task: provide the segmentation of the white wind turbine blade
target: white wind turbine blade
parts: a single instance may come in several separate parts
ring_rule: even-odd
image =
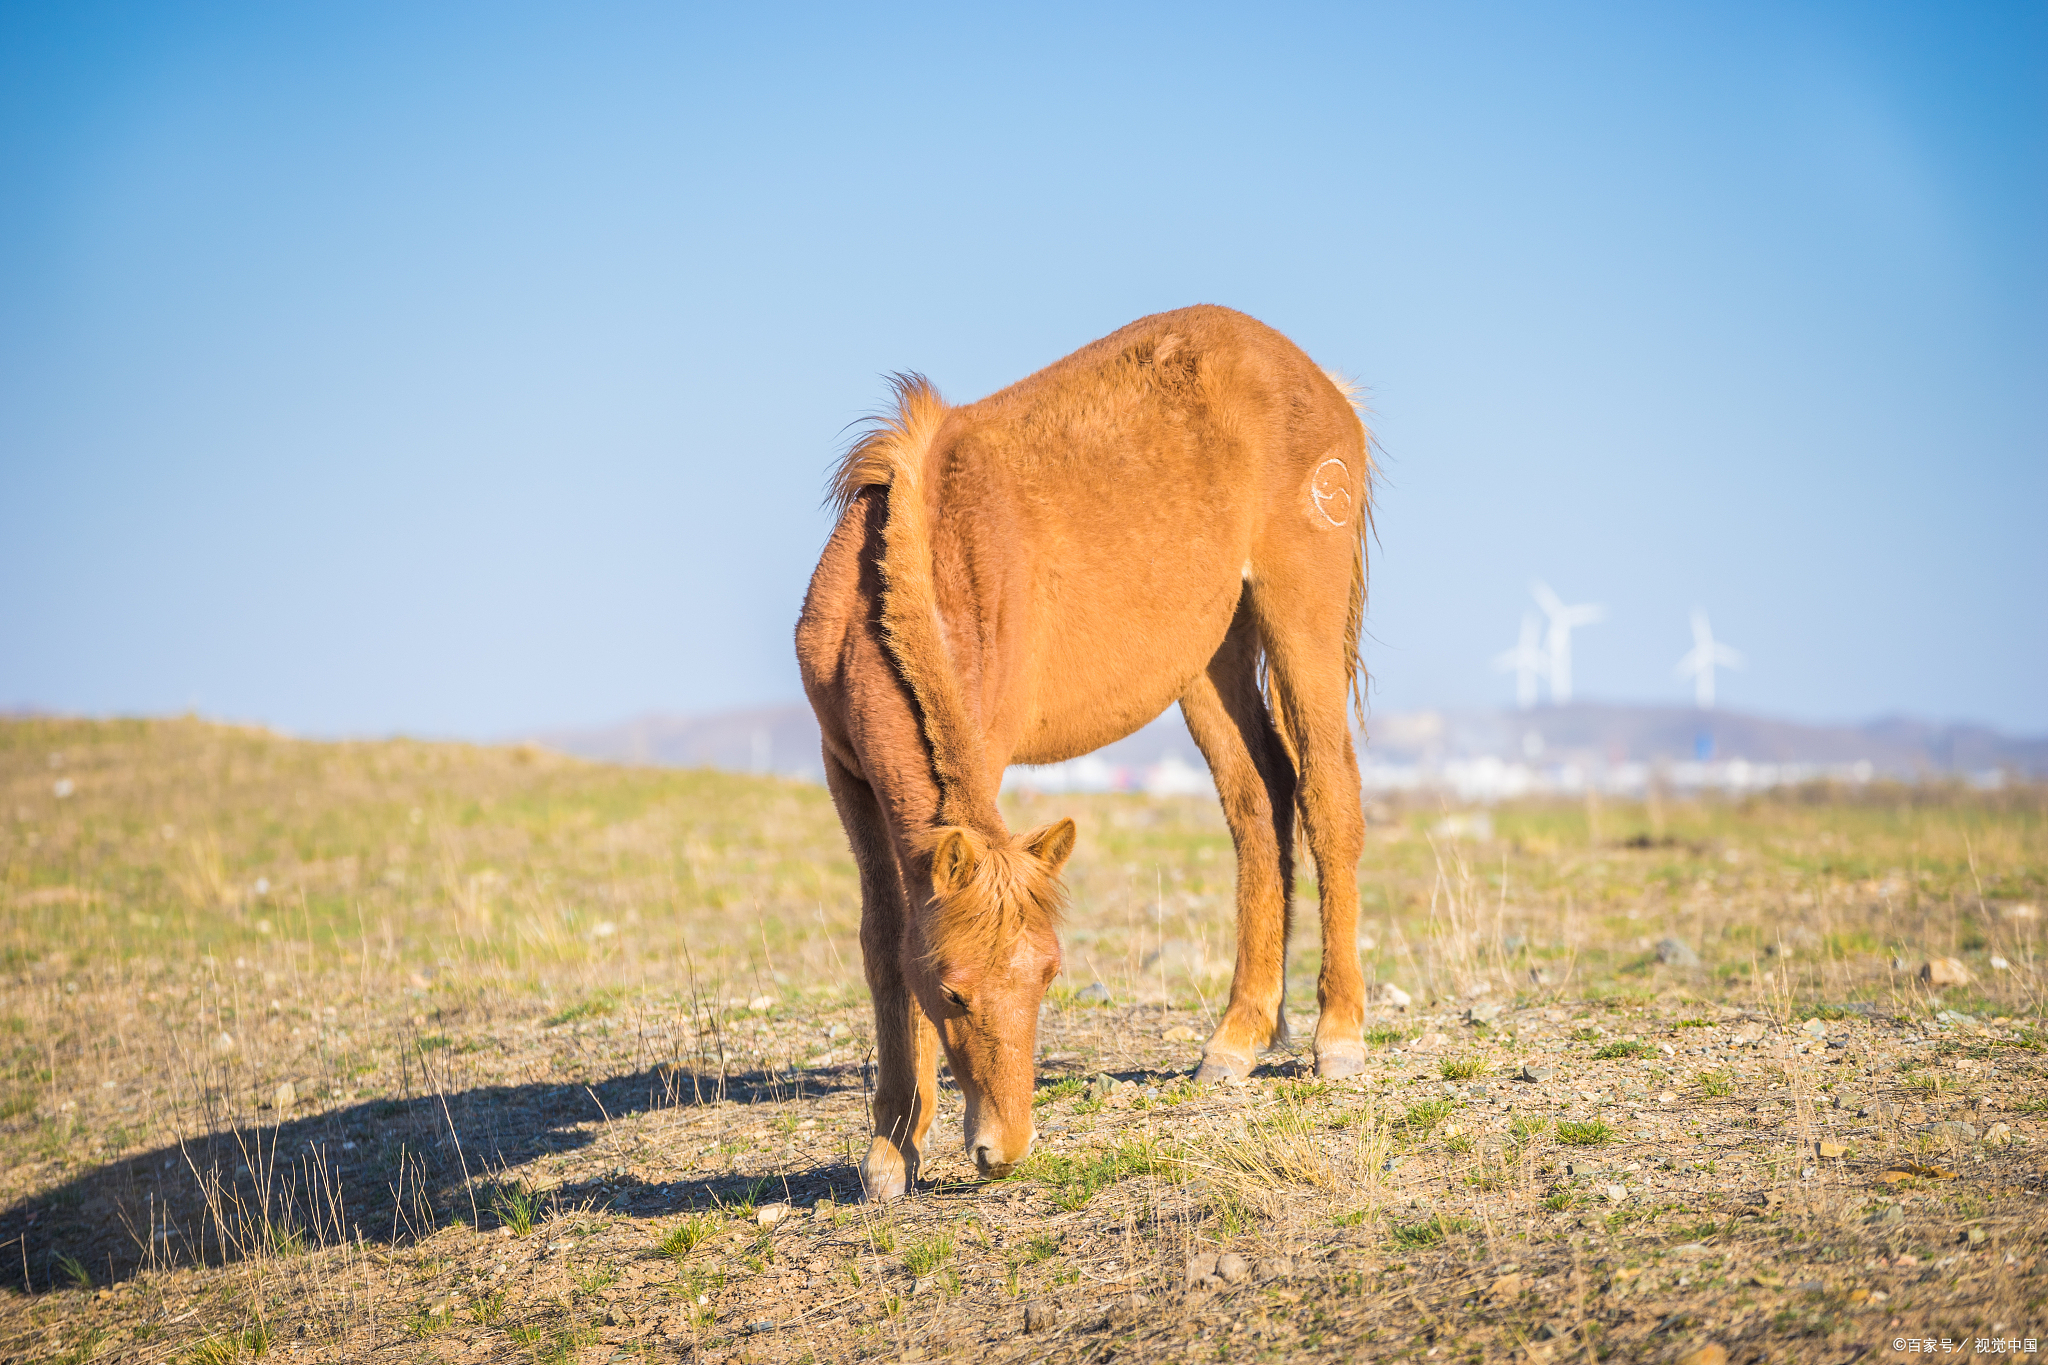
[[[1538,678],[1548,659],[1539,645],[1540,624],[1533,613],[1524,613],[1519,640],[1515,647],[1496,656],[1493,661],[1494,668],[1501,671],[1514,671],[1517,676],[1517,704],[1523,710],[1535,705]]]

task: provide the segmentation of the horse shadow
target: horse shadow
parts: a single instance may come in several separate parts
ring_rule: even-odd
[[[360,1102],[263,1125],[230,1125],[93,1167],[0,1211],[0,1286],[32,1293],[59,1285],[119,1283],[145,1268],[197,1263],[219,1265],[264,1253],[357,1241],[390,1244],[417,1239],[455,1221],[490,1226],[572,1209],[605,1208],[625,1216],[648,1217],[771,1196],[801,1202],[858,1192],[858,1178],[844,1164],[828,1163],[774,1178],[771,1194],[760,1179],[728,1175],[657,1185],[617,1172],[552,1188],[544,1201],[530,1191],[524,1170],[551,1154],[583,1149],[602,1139],[602,1120],[723,1101],[745,1105],[862,1092],[868,1081],[859,1065],[803,1072],[747,1071],[706,1078],[654,1068],[590,1083],[526,1083]]]

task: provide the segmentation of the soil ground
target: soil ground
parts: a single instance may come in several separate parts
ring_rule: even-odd
[[[1361,878],[1369,973],[1412,997],[1381,1000],[1367,1075],[1325,1084],[1283,1048],[1244,1086],[1196,1087],[1187,1079],[1229,984],[1230,841],[1211,802],[1132,796],[1030,799],[1015,821],[1078,815],[1067,965],[1040,1022],[1039,1150],[1010,1180],[973,1179],[949,1090],[920,1190],[882,1208],[858,1202],[871,1059],[852,870],[824,792],[774,779],[606,768],[531,750],[403,743],[322,745],[193,722],[0,722],[0,1277],[0,1358],[12,1360],[514,1360],[1709,1359],[1810,1361],[2036,1350],[2044,1333],[2044,1040],[2039,969],[2048,823],[2041,791],[1811,790],[1741,803],[1376,809]],[[1312,1032],[1313,884],[1304,884],[1289,989],[1296,1038]],[[1948,958],[1970,978],[1945,988],[1919,970]]]

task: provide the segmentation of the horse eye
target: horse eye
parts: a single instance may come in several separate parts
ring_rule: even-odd
[[[952,1004],[963,1011],[967,1009],[967,1002],[960,993],[950,988],[944,988],[943,993],[946,999]]]

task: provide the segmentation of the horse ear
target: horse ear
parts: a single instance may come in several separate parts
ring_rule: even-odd
[[[969,884],[982,853],[970,831],[954,826],[943,831],[935,848],[932,859],[932,880],[935,893],[941,895],[957,893]]]
[[[1076,845],[1077,829],[1074,819],[1066,818],[1054,824],[1032,831],[1023,842],[1026,850],[1048,864],[1055,874],[1059,871]]]

